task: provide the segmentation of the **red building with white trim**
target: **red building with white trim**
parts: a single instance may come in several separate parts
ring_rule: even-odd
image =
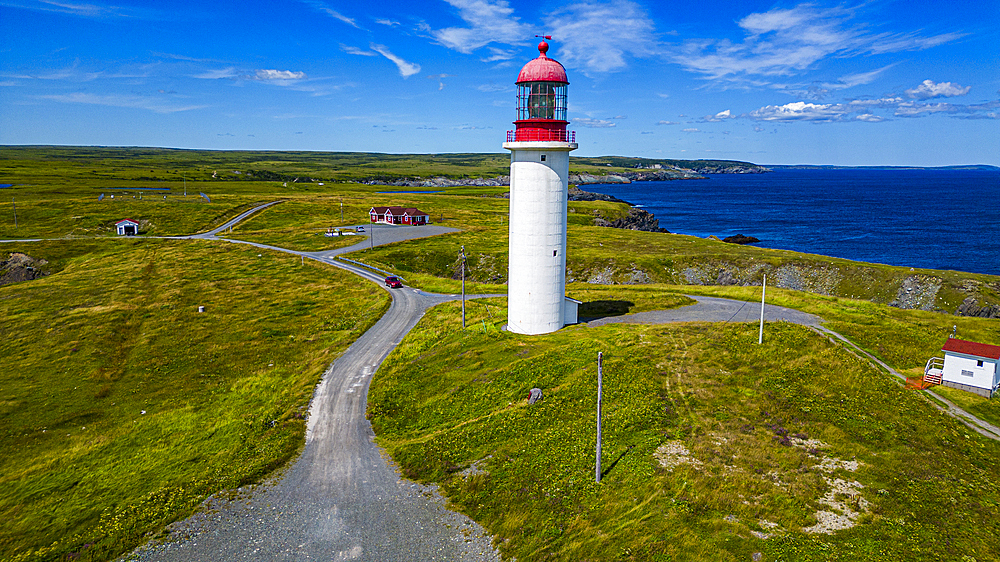
[[[379,206],[370,208],[370,221],[373,223],[378,223],[398,225],[422,225],[430,223],[429,215],[415,208],[405,208],[398,206]]]

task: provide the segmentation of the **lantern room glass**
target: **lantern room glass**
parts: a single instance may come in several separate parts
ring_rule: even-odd
[[[557,82],[529,82],[518,86],[517,106],[518,120],[530,120],[539,119],[565,121],[567,105],[567,84]]]

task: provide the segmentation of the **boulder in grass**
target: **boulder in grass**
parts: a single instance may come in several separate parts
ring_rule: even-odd
[[[532,388],[529,393],[528,403],[529,405],[533,404],[538,401],[542,400],[543,398],[542,390],[538,388]]]

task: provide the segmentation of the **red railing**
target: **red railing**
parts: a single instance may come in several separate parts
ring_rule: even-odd
[[[512,131],[507,131],[507,142],[542,141],[570,142],[575,143],[575,131],[540,129],[520,129]]]

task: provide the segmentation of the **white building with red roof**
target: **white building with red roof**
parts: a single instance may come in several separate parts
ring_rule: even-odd
[[[370,208],[370,221],[373,223],[379,223],[399,225],[422,225],[430,223],[429,215],[415,208],[406,208],[399,206],[379,206]]]
[[[943,347],[944,357],[940,368],[932,364],[937,358],[931,358],[925,371],[925,380],[935,379],[945,386],[961,389],[991,398],[1000,386],[1000,370],[997,365],[1000,361],[1000,346],[979,343],[953,338],[949,338]]]
[[[117,234],[121,236],[132,236],[138,234],[139,223],[130,219],[124,219],[117,222],[116,225]]]

